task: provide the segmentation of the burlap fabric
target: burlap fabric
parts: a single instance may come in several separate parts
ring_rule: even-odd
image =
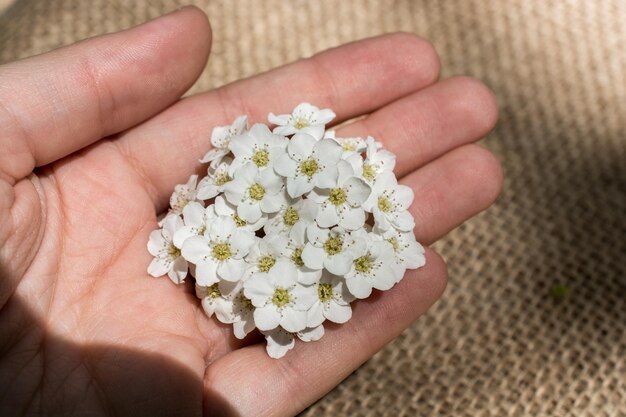
[[[502,160],[507,177],[503,194],[495,206],[449,235],[436,245],[449,262],[450,286],[440,303],[327,396],[304,412],[304,416],[403,416],[426,415],[465,416],[626,416],[626,28],[626,3],[622,0],[588,1],[496,0],[390,1],[210,1],[195,1],[211,18],[214,34],[213,53],[208,67],[192,91],[205,90],[348,41],[390,31],[412,31],[433,41],[442,56],[444,75],[463,73],[479,77],[495,90],[501,106],[501,120],[495,132],[485,142]],[[0,62],[34,54],[93,35],[125,28],[180,6],[177,0],[116,0],[20,0],[6,9],[0,21]],[[565,297],[556,297],[552,289],[562,284],[570,291]]]

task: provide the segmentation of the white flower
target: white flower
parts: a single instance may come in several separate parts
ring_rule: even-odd
[[[247,266],[244,259],[254,242],[254,233],[236,227],[233,218],[220,216],[212,221],[209,228],[203,236],[193,236],[186,239],[182,248],[182,254],[186,260],[196,265],[195,275],[197,283],[204,286],[209,286],[219,281],[220,278],[227,281],[236,281],[242,278]]]
[[[221,323],[233,323],[235,319],[233,300],[229,297],[224,295],[220,287],[221,287],[223,282],[213,284],[210,286],[203,286],[196,284],[195,288],[197,297],[201,299],[201,303],[204,310],[208,317],[211,317],[214,313]]]
[[[266,349],[268,356],[277,359],[282,357],[295,346],[295,339],[294,334],[279,327],[268,331],[262,331],[266,339]]]
[[[179,184],[175,186],[175,190],[170,198],[170,213],[181,214],[184,207],[191,201],[196,201],[196,187],[198,176],[196,175],[192,175],[186,184]]]
[[[187,262],[181,255],[180,249],[175,246],[173,242],[173,235],[184,225],[182,220],[177,214],[169,214],[164,218],[162,229],[158,229],[151,232],[147,246],[148,250],[155,258],[151,261],[147,272],[154,277],[159,277],[166,274],[175,284],[179,284],[183,282],[188,272],[188,266]]]
[[[361,239],[353,237],[343,229],[338,227],[331,229],[321,229],[316,224],[312,224],[307,227],[307,232],[308,242],[302,252],[302,259],[305,265],[310,268],[316,270],[320,270],[324,268],[333,274],[338,275],[343,275],[349,271],[353,261],[358,254],[362,252],[362,248],[366,246],[366,242]]]
[[[257,238],[255,243],[251,248],[248,255],[245,259],[248,265],[250,273],[257,272],[269,272],[275,265],[279,261],[287,262],[287,259],[283,259],[280,246],[281,240],[281,236],[275,235],[267,235],[262,238]]]
[[[264,226],[264,232],[267,234],[286,234],[298,224],[305,223],[305,227],[315,219],[317,213],[318,207],[313,201],[306,199],[292,199],[286,194],[284,203],[279,211],[269,216],[267,222]]]
[[[257,327],[264,331],[273,329],[279,326],[290,332],[296,332],[306,328],[306,321],[307,311],[316,300],[315,288],[306,287],[298,283],[296,268],[289,262],[282,261],[276,263],[269,272],[258,272],[251,275],[243,284],[245,296],[249,298],[255,307],[254,314],[254,320]]]
[[[298,270],[298,281],[305,285],[310,285],[318,281],[323,272],[319,269],[313,269],[306,267],[302,259],[302,253],[307,242],[306,235],[306,230],[308,226],[309,222],[298,222],[291,230],[288,236],[280,235],[277,240],[276,243],[282,257],[290,259]]]
[[[350,164],[344,161],[339,161],[338,166],[338,177],[336,185],[329,189],[322,189],[316,188],[309,194],[309,198],[320,205],[317,213],[316,220],[320,227],[330,227],[337,225],[349,230],[355,230],[363,226],[366,218],[365,212],[361,206],[368,198],[371,192],[369,185],[361,179],[354,176],[354,172]]]
[[[341,159],[346,160],[351,157],[355,155],[361,156],[361,154],[365,151],[367,146],[365,140],[359,137],[351,137],[345,138],[335,137],[334,132],[330,136],[328,130],[323,138],[328,138],[332,139],[338,143],[342,148],[343,152],[342,153]]]
[[[406,269],[416,269],[426,264],[425,251],[422,245],[417,242],[412,231],[406,232],[402,232],[390,227],[390,229],[378,237],[390,243],[394,251],[396,275],[398,281],[403,277]]]
[[[335,323],[344,323],[350,319],[352,314],[350,303],[355,298],[347,290],[343,278],[327,273],[326,272],[315,286],[317,290],[318,299],[309,310],[307,314],[307,325],[310,327],[315,327],[319,325],[326,319]]]
[[[204,200],[211,199],[224,191],[224,186],[232,179],[229,174],[229,170],[232,159],[226,156],[215,169],[210,169],[207,176],[203,177],[198,185],[197,198]]]
[[[269,122],[278,126],[272,131],[277,134],[288,136],[297,133],[306,133],[318,140],[324,136],[325,125],[336,117],[335,113],[329,109],[321,109],[308,103],[302,103],[294,108],[292,114],[275,115],[271,112],[268,117]]]
[[[395,263],[395,256],[392,245],[388,242],[364,237],[369,234],[362,229],[352,234],[357,238],[366,240],[367,244],[359,247],[360,251],[356,255],[350,267],[350,269],[345,275],[346,285],[351,294],[360,299],[369,297],[373,288],[381,290],[389,290],[398,280],[396,275],[397,271],[394,267]]]
[[[204,234],[212,220],[217,217],[213,205],[206,208],[197,202],[190,202],[185,207],[182,214],[183,216],[184,226],[176,231],[173,237],[173,243],[178,248],[182,248],[184,242],[188,237],[200,235]]]
[[[415,225],[414,217],[407,211],[414,198],[413,190],[406,186],[398,184],[393,172],[388,171],[380,172],[369,199],[362,205],[366,210],[374,214],[375,224],[374,230],[384,232],[393,227],[401,231],[409,231],[413,229]]]
[[[238,214],[235,206],[227,202],[223,196],[217,196],[213,205],[215,212],[218,216],[227,216],[232,217],[238,227],[254,232],[258,230],[263,227],[267,220],[267,217],[261,217],[255,222],[249,222],[240,218]]]
[[[290,350],[295,346],[295,338],[296,336],[301,340],[305,342],[318,341],[324,334],[324,327],[321,325],[314,328],[307,328],[301,331],[294,333],[289,332],[279,327],[269,331],[262,331],[267,341],[266,350],[269,356],[275,359],[281,358]]]
[[[200,161],[201,163],[211,162],[210,167],[215,168],[219,165],[223,157],[230,153],[229,145],[232,138],[245,132],[247,125],[247,116],[240,116],[230,125],[223,126],[214,128],[211,137],[211,144],[213,145],[213,149],[209,150]]]
[[[338,144],[330,139],[323,139],[319,141],[307,134],[295,134],[287,146],[287,154],[281,156],[274,167],[275,171],[287,179],[287,192],[293,199],[311,191],[314,187],[327,188],[335,185],[338,173],[336,166],[340,159],[342,150]]]
[[[374,185],[380,173],[388,171],[391,172],[395,168],[396,156],[392,153],[386,150],[380,149],[380,143],[375,141],[373,137],[368,137],[365,142],[367,147],[365,160],[359,155],[349,155],[346,159],[352,166],[356,174],[364,179],[369,185]]]
[[[252,331],[256,328],[254,317],[254,307],[250,299],[245,296],[243,292],[243,287],[233,296],[233,310],[235,314],[235,320],[233,324],[234,336],[239,339],[243,339]]]
[[[247,132],[239,136],[233,138],[230,143],[230,148],[234,155],[234,161],[230,168],[231,176],[240,167],[248,163],[253,163],[261,170],[272,167],[280,155],[284,154],[288,142],[287,138],[272,133],[265,124],[256,124]]]
[[[284,200],[284,196],[281,192],[283,185],[281,178],[276,175],[272,170],[267,170],[259,171],[258,167],[252,163],[248,163],[240,168],[235,172],[234,179],[225,185],[225,195],[227,200],[231,203],[237,206],[237,213],[241,219],[251,223],[257,222],[264,213],[273,213],[279,210]]]

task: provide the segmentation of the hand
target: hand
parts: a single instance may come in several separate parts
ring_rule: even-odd
[[[394,34],[352,43],[233,84],[180,100],[204,68],[210,47],[210,29],[205,16],[195,8],[186,8],[133,29],[88,40],[69,47],[0,67],[0,352],[0,415],[36,414],[221,415],[294,415],[322,396],[420,316],[444,292],[447,271],[441,257],[428,249],[426,267],[410,272],[396,288],[355,304],[353,319],[343,326],[329,326],[322,341],[298,345],[281,360],[269,359],[262,344],[234,339],[229,327],[206,317],[193,293],[192,280],[177,288],[166,278],[150,278],[145,271],[151,259],[145,247],[150,231],[156,228],[157,214],[167,209],[169,195],[176,184],[185,182],[207,149],[212,127],[229,123],[239,114],[249,114],[251,122],[264,121],[268,112],[287,113],[301,100],[334,109],[339,122],[367,115],[338,129],[338,136],[373,135],[398,156],[396,172],[402,183],[413,187],[416,198],[411,210],[416,219],[418,240],[427,245],[491,204],[500,192],[502,176],[498,162],[488,151],[471,143],[491,131],[498,116],[494,96],[483,84],[464,76],[438,81],[439,61],[430,44],[410,34]]]

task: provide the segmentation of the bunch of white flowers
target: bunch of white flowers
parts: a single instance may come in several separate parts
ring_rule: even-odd
[[[372,138],[339,138],[324,127],[336,116],[333,111],[302,102],[291,114],[277,115],[270,113],[268,119],[275,126],[272,131],[265,124],[256,124],[247,129],[247,116],[238,117],[232,125],[214,128],[211,138],[212,148],[200,161],[209,164],[207,176],[199,180],[194,174],[185,185],[177,185],[170,201],[171,209],[150,236],[147,248],[154,258],[147,270],[153,276],[168,275],[174,283],[181,284],[189,272],[195,279],[196,292],[206,313],[224,323],[232,323],[236,338],[243,338],[256,328],[266,337],[268,355],[280,358],[294,346],[296,337],[306,342],[317,340],[324,335],[324,320],[342,324],[352,317],[351,302],[371,296],[372,289],[387,290],[402,279],[407,268],[414,269],[425,264],[424,249],[413,237],[414,219],[407,210],[413,200],[413,190],[398,183],[394,174],[395,156]]]

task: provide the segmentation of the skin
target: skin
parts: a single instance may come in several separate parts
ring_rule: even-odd
[[[416,219],[416,238],[427,245],[493,203],[500,191],[503,173],[493,154],[473,143],[488,133],[498,120],[494,95],[480,82],[464,76],[439,81],[439,61],[431,44],[411,34],[391,34],[351,43],[206,93],[179,99],[202,72],[209,54],[211,33],[206,16],[196,8],[185,8],[127,31],[98,37],[42,55],[0,66],[0,370],[0,414],[108,414],[285,416],[296,414],[325,394],[419,317],[441,296],[446,284],[446,267],[440,256],[428,248],[426,267],[408,273],[404,280],[391,290],[355,304],[353,319],[343,326],[327,326],[326,336],[317,343],[299,344],[281,360],[269,359],[259,338],[241,342],[233,338],[230,328],[206,317],[192,291],[192,282],[175,288],[167,278],[153,279],[145,272],[151,258],[146,249],[147,239],[176,184],[185,182],[193,169],[203,172],[197,161],[208,149],[211,127],[230,123],[238,114],[249,114],[252,123],[264,121],[268,112],[286,113],[303,100],[337,112],[336,124],[365,114],[360,120],[338,127],[337,136],[373,135],[398,156],[396,171],[401,183],[413,188],[417,198],[410,210]]]

